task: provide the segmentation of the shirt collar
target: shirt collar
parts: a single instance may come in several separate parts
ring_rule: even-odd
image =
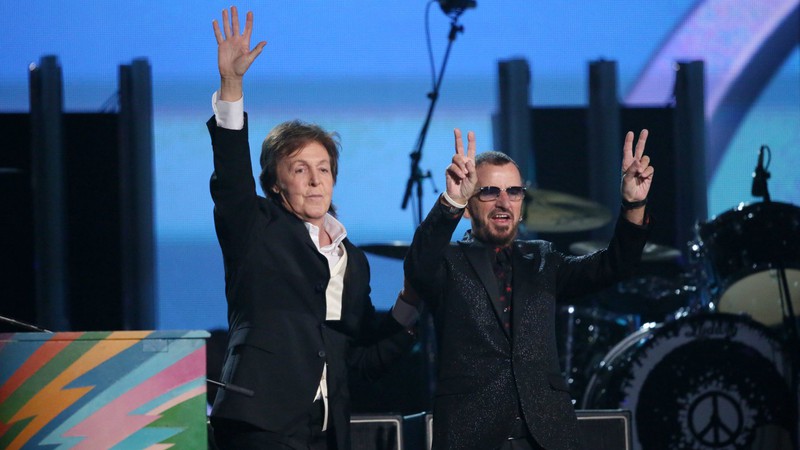
[[[326,213],[323,222],[323,228],[331,238],[332,242],[331,246],[338,247],[347,236],[346,230],[342,223],[330,214]],[[311,236],[319,236],[320,228],[308,222],[303,222]]]

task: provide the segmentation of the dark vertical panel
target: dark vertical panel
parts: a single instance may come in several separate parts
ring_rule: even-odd
[[[533,131],[531,125],[530,100],[530,86],[531,80],[530,69],[525,59],[513,59],[515,60],[500,61],[498,65],[499,85],[499,101],[500,109],[494,124],[494,142],[495,150],[504,152],[517,162],[522,173],[523,180],[534,182],[536,173],[535,163],[531,149]]]
[[[121,257],[122,277],[122,295],[126,329],[155,329],[155,270],[153,219],[153,181],[152,170],[153,148],[153,115],[151,69],[149,63],[143,59],[136,59],[129,65],[120,66],[119,78],[120,92],[119,162],[122,247]]]
[[[30,94],[33,198],[35,241],[35,266],[37,311],[39,326],[57,331],[69,330],[67,299],[68,283],[66,263],[66,218],[64,196],[65,181],[61,115],[63,108],[62,81],[61,69],[55,56],[46,56],[29,72]]]
[[[705,176],[706,148],[704,85],[704,63],[701,61],[679,62],[675,83],[675,124],[674,135],[676,171],[676,198],[681,200],[683,207],[677,211],[676,221],[678,242],[684,244],[693,238],[693,225],[699,219],[705,220],[707,216],[707,185]]]
[[[618,210],[620,202],[620,176],[622,139],[620,129],[620,108],[617,92],[617,62],[600,60],[589,64],[589,74],[588,140],[590,199],[603,205],[613,211]],[[593,239],[610,239],[615,223],[611,222],[605,226],[592,232]]]

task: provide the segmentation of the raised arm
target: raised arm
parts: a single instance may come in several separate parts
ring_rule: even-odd
[[[408,253],[404,261],[404,272],[409,284],[427,304],[435,304],[443,288],[444,270],[442,263],[454,231],[463,214],[467,202],[477,189],[477,174],[475,164],[476,144],[474,132],[467,133],[468,144],[465,152],[461,130],[454,129],[455,152],[445,173],[447,190],[440,198],[417,229]]]
[[[242,98],[243,89],[242,84],[243,77],[253,62],[261,53],[267,41],[261,41],[251,50],[250,43],[253,26],[253,12],[246,13],[246,20],[244,32],[240,32],[240,27],[237,8],[232,5],[229,19],[227,10],[222,10],[222,18],[223,26],[221,30],[219,24],[215,19],[212,23],[214,32],[218,46],[218,64],[221,82],[220,89],[220,100],[229,101],[236,101]]]
[[[249,231],[254,224],[258,209],[258,203],[252,171],[247,129],[243,117],[238,116],[239,125],[230,126],[235,121],[230,111],[217,113],[215,108],[215,115],[207,123],[212,142],[214,157],[214,172],[211,177],[210,188],[215,207],[214,215],[218,238],[226,260],[238,260],[246,254],[249,248]],[[245,73],[264,47],[265,42],[260,42],[253,50],[249,48],[254,16],[248,11],[244,33],[240,33],[237,8],[231,7],[229,20],[228,10],[222,12],[222,31],[217,21],[212,22],[218,46],[218,63],[221,81],[221,86],[217,100],[236,102],[242,98],[242,80]]]

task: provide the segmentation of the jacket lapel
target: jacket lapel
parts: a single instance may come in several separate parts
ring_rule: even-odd
[[[294,235],[294,239],[297,239],[305,245],[316,260],[316,262],[309,261],[308,263],[324,274],[320,276],[319,281],[312,287],[317,291],[323,291],[327,288],[327,284],[330,277],[330,271],[327,260],[317,249],[312,240],[308,230],[302,220],[298,218],[291,213],[283,209],[287,213],[286,218],[290,223],[289,228]],[[316,297],[302,298],[312,312],[318,317],[324,320],[326,313],[326,306],[325,302],[315,301]]]
[[[538,261],[535,253],[529,253],[524,251],[519,242],[515,242],[512,249],[512,268],[513,274],[512,287],[513,291],[512,298],[512,330],[520,330],[523,325],[523,319],[527,304],[526,299],[531,298],[530,287],[530,276],[538,272],[536,268]]]
[[[356,268],[355,249],[354,245],[346,238],[342,241],[347,257],[347,264],[345,268],[343,281],[342,304],[342,309],[341,316],[343,321],[350,313],[353,308],[352,302],[357,298],[352,291],[355,286],[359,286],[361,282],[360,278],[361,272]]]
[[[491,265],[486,247],[476,241],[470,242],[461,242],[459,243],[465,254],[469,262],[475,271],[489,296],[489,301],[498,321],[498,325],[502,328],[507,337],[509,337],[508,331],[500,325],[501,312],[499,309],[499,290],[497,280]]]

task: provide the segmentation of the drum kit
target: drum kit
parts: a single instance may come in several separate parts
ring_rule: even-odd
[[[800,206],[770,201],[738,206],[695,227],[695,237],[685,251],[649,242],[642,253],[643,264],[680,261],[684,264],[674,276],[642,275],[620,283],[589,301],[561,307],[557,312],[557,338],[562,367],[571,389],[573,402],[578,409],[625,409],[633,412],[632,449],[688,449],[791,448],[797,432],[797,367],[796,321],[791,300],[800,298]],[[567,194],[542,190],[529,190],[523,223],[527,230],[542,233],[588,231],[599,228],[612,221],[612,214],[602,205]],[[407,247],[403,242],[362,247],[365,251],[402,259]],[[584,255],[606,247],[606,241],[583,241],[569,245],[571,254]]]
[[[800,298],[800,208],[794,205],[768,201],[739,206],[695,227],[695,239],[688,243],[684,268],[668,277],[646,274],[617,284],[609,293],[600,294],[591,307],[564,306],[557,313],[561,362],[576,407],[583,409],[624,409],[633,412],[632,449],[793,449],[797,431],[797,323],[791,300]],[[684,260],[680,250],[648,242],[642,254],[643,265]],[[607,242],[589,241],[570,244],[572,254],[585,255],[606,247]],[[603,226],[598,215],[594,223],[587,217],[580,222]],[[535,216],[538,212],[529,205],[528,216]],[[571,215],[578,215],[578,207],[569,209]],[[597,208],[582,210],[589,215]]]

